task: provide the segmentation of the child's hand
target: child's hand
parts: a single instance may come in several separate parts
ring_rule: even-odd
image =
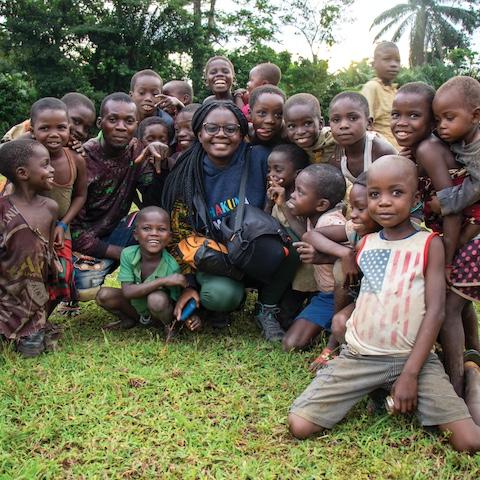
[[[159,94],[154,97],[158,100],[155,106],[174,116],[176,112],[184,108],[184,104],[180,100],[175,97],[162,94]]]
[[[349,253],[342,257],[341,260],[342,268],[345,279],[344,288],[358,283],[358,276],[359,272],[358,267],[355,261],[355,252],[352,248]]]
[[[281,184],[281,179],[279,182],[271,181],[269,183],[269,187],[267,191],[267,197],[272,201],[279,207],[285,205],[286,201],[285,188]]]
[[[317,263],[317,252],[312,245],[308,244],[309,243],[299,241],[292,244],[296,249],[302,262],[304,263],[313,264]]]
[[[185,276],[181,274],[176,273],[163,278],[163,280],[162,284],[167,287],[180,286],[184,288],[186,288],[187,284],[187,280]]]
[[[196,301],[197,309],[200,305],[200,297],[198,293],[195,289],[191,288],[186,288],[182,293],[176,303],[173,313],[174,318],[179,322],[183,310],[188,301],[193,298]]]
[[[403,414],[411,412],[416,409],[418,393],[418,380],[417,376],[402,372],[394,384],[391,391],[391,395],[394,401],[394,412]]]
[[[413,154],[410,148],[408,147],[404,147],[399,151],[399,155],[408,158],[413,161],[415,161]]]
[[[154,168],[157,174],[160,174],[162,169],[168,169],[167,161],[169,152],[169,147],[163,143],[159,142],[152,142],[147,146],[135,160],[134,163],[137,164],[141,163],[146,160],[150,161]]]
[[[83,143],[78,140],[72,137],[71,138],[68,145],[68,146],[77,153],[84,157],[86,157],[86,153],[83,147]]]
[[[56,226],[55,228],[53,242],[54,248],[58,249],[63,248],[64,244],[65,234],[65,232],[62,226]]]

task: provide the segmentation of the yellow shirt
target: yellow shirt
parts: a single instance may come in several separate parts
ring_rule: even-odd
[[[309,155],[310,161],[313,164],[324,163],[328,163],[335,151],[337,146],[334,139],[329,127],[323,127],[320,133],[318,138],[313,146],[308,148],[304,148],[305,152]]]
[[[369,104],[370,114],[373,118],[373,130],[379,133],[398,150],[402,149],[397,143],[391,131],[390,125],[392,104],[397,91],[395,84],[389,85],[385,85],[380,78],[376,77],[364,84],[361,92],[366,98]]]

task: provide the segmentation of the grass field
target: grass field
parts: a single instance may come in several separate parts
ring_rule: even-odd
[[[406,418],[366,414],[364,401],[332,433],[304,442],[295,441],[287,432],[286,419],[290,404],[309,382],[311,377],[306,368],[314,353],[284,354],[280,347],[263,341],[253,324],[251,307],[238,315],[230,329],[218,335],[208,328],[200,334],[183,334],[173,343],[165,345],[162,336],[151,330],[137,328],[126,332],[105,332],[101,328],[110,318],[92,303],[84,305],[81,316],[64,321],[65,333],[58,352],[35,359],[22,359],[7,346],[0,355],[0,479],[105,479],[116,478],[135,479],[170,478],[193,479],[320,479],[480,479],[480,454],[473,457],[455,453],[443,437],[430,435]]]

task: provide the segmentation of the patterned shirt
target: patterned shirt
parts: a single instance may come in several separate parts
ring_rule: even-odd
[[[411,352],[426,311],[425,300],[425,279],[424,274],[427,264],[428,250],[431,240],[437,234],[423,231],[418,231],[404,239],[392,241],[383,238],[382,232],[366,235],[362,241],[357,257],[358,264],[363,274],[360,292],[354,311],[347,323],[346,342],[351,350],[362,355],[407,355]]]
[[[139,140],[133,139],[123,153],[116,157],[106,157],[103,147],[98,139],[91,139],[85,144],[88,190],[85,205],[71,224],[73,250],[99,258],[104,258],[108,244],[101,240],[112,232],[121,220],[128,212],[135,197],[137,187],[143,194],[152,181],[153,170],[149,162],[137,165],[133,162],[145,147]]]

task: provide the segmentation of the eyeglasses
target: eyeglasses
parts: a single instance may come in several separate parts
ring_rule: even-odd
[[[232,136],[236,134],[240,129],[240,124],[230,124],[220,125],[213,123],[203,123],[203,127],[205,131],[209,135],[215,135],[219,133],[221,128],[226,136]]]

